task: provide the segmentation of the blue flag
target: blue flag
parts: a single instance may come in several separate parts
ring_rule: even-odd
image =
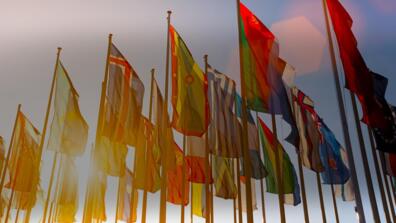
[[[342,159],[341,152],[343,149],[331,131],[321,119],[320,121],[320,129],[322,136],[322,140],[320,146],[320,154],[321,160],[324,166],[324,170],[321,174],[322,178],[324,184],[345,184],[348,180],[350,176],[349,170],[344,163]]]

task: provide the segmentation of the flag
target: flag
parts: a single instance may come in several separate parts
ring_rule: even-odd
[[[60,177],[61,177],[60,186],[56,203],[57,203],[56,220],[58,222],[76,222],[75,216],[78,210],[78,192],[79,194],[78,187],[78,171],[75,162],[74,158],[67,156],[62,156],[60,166],[61,170]]]
[[[323,139],[320,146],[320,154],[322,162],[324,166],[324,170],[321,174],[324,184],[345,184],[350,177],[350,173],[349,170],[344,163],[341,154],[341,150],[344,150],[336,139],[334,135],[331,131],[321,119],[320,121],[320,126],[321,134],[323,135]]]
[[[324,168],[320,158],[319,149],[320,145],[321,137],[318,120],[318,116],[314,108],[314,102],[306,95],[300,90],[296,87],[291,88],[292,94],[293,107],[295,117],[299,131],[300,139],[300,144],[299,149],[300,157],[304,166],[316,172],[322,172]]]
[[[274,136],[270,130],[260,118],[259,121],[259,132],[262,143],[262,147],[264,156],[264,164],[268,172],[268,176],[266,178],[266,184],[267,192],[277,194],[279,194],[279,181],[282,180],[283,184],[282,192],[285,196],[285,202],[288,201],[290,202],[286,204],[291,204],[295,205],[299,203],[299,188],[295,170],[292,164],[288,155],[284,150],[282,146]],[[278,159],[279,160],[280,173],[277,172],[276,163]],[[275,159],[278,154],[279,158]],[[290,198],[293,197],[293,200]]]
[[[134,165],[135,173],[134,187],[138,189],[144,190],[145,189],[150,192],[153,193],[159,190],[161,181],[160,176],[160,158],[158,152],[154,151],[155,150],[153,142],[153,131],[154,125],[145,117],[141,115],[140,124],[135,151]]]
[[[185,158],[188,167],[189,167],[187,175],[190,182],[199,183],[206,183],[206,178],[210,184],[213,181],[211,171],[208,173],[206,173],[205,163],[205,149],[206,145],[205,140],[206,134],[201,137],[191,136],[186,136],[186,141],[187,155]],[[209,165],[208,170],[212,169]]]
[[[212,157],[215,168],[213,169],[214,175],[214,179],[215,195],[222,198],[227,199],[232,199],[236,198],[237,193],[237,189],[235,184],[234,182],[232,169],[233,163],[233,159],[231,158],[226,158],[218,156],[214,156]]]
[[[209,122],[209,107],[207,95],[207,91],[208,85],[206,76],[203,73],[199,66],[194,60],[188,48],[173,26],[170,26],[169,31],[170,32],[172,59],[172,99],[173,111],[172,126],[178,131],[186,135],[202,136],[203,133],[206,132]]]
[[[40,151],[39,152],[40,133],[26,117],[22,112],[18,112],[16,125],[15,129],[15,133],[12,144],[10,158],[8,165],[9,171],[9,182],[5,186],[11,189],[22,192],[31,192],[35,191],[39,182],[39,170],[41,157],[39,157]]]
[[[388,124],[386,118],[385,120],[384,112],[380,103],[376,100],[375,91],[373,84],[375,81],[372,73],[367,66],[358,48],[358,44],[352,31],[353,20],[346,10],[338,0],[327,0],[327,4],[333,27],[338,43],[339,53],[342,61],[346,82],[346,88],[347,88],[357,95],[361,104],[363,113],[363,121],[371,127],[383,128]]]
[[[138,193],[136,189],[133,192],[133,207],[131,207],[132,186],[133,184],[133,173],[128,169],[127,168],[126,174],[122,177],[119,180],[119,185],[120,183],[118,195],[119,193],[118,200],[119,203],[118,208],[118,212],[117,217],[118,215],[118,220],[127,222],[128,223],[136,222],[137,218]],[[131,213],[131,209],[132,211],[132,216]]]
[[[345,184],[337,185],[335,185],[335,192],[336,196],[340,197],[344,200],[342,201],[354,201],[355,199],[355,195],[354,186],[351,176]],[[345,150],[346,149],[342,149],[340,150],[342,159],[348,169],[349,169],[349,162],[347,154]]]
[[[241,126],[236,116],[233,111],[233,108],[235,103],[236,85],[234,80],[214,69],[209,64],[207,76],[208,82],[208,96],[211,114],[210,124],[208,129],[209,143],[209,147],[212,153],[216,155],[231,158],[236,158],[242,154],[241,145]]]
[[[113,43],[110,48],[108,72],[109,80],[107,84],[107,90],[105,98],[104,113],[101,128],[101,135],[107,137],[110,142],[120,144],[125,144],[133,146],[135,142],[135,135],[138,129],[143,100],[144,90],[144,86],[137,74],[129,63]]]
[[[194,215],[197,216],[204,218],[206,217],[206,197],[205,184],[197,183],[192,183],[192,206],[193,210],[192,210]]]
[[[49,139],[47,148],[50,150],[66,154],[72,156],[79,156],[83,154],[85,150],[88,134],[88,126],[85,120],[81,115],[78,103],[79,96],[73,85],[67,72],[61,62],[59,62],[56,69],[55,78],[55,89],[54,112],[53,119],[51,125]]]
[[[377,128],[373,127],[372,129],[376,143],[377,144],[376,149],[377,149],[383,152],[392,153],[396,153],[396,109],[393,105],[389,104],[385,98],[385,94],[387,87],[388,83],[388,79],[381,75],[376,73],[372,72],[374,79],[374,86],[376,98],[377,103],[381,104],[383,113],[384,113],[384,117],[387,121],[387,125],[382,128]]]
[[[252,174],[251,177],[255,179],[261,179],[267,176],[267,172],[262,161],[260,157],[259,148],[259,142],[258,131],[251,113],[249,109],[247,112],[248,113],[247,120],[248,126],[247,124],[248,138],[248,144],[250,161]],[[236,101],[237,99],[236,107],[237,105],[237,115],[240,119],[241,117],[241,97],[237,94]],[[243,167],[244,166],[243,164],[244,160],[242,159],[241,158],[242,166]],[[242,168],[242,172],[241,175],[244,175],[244,169]]]
[[[249,109],[262,112],[266,112],[276,114],[281,114],[284,120],[291,125],[291,132],[286,140],[298,148],[299,143],[297,127],[293,117],[287,93],[282,79],[287,63],[279,58],[279,47],[274,35],[247,7],[240,3],[240,10],[239,14],[241,51],[242,62],[241,66],[243,71],[241,83],[245,86],[246,92],[247,105]]]
[[[384,172],[385,171],[387,175],[394,177],[396,176],[396,154],[386,153],[381,153],[384,155],[381,155],[383,161],[385,168]]]
[[[115,176],[122,176],[125,174],[126,162],[127,151],[128,149],[126,145],[111,141],[106,137],[101,136],[98,141],[94,151],[94,160],[98,169],[99,170],[108,175]]]
[[[14,191],[14,197],[13,195],[12,205],[11,205],[13,209],[27,210],[33,208],[36,204],[39,187],[37,187],[37,191],[27,192],[18,191]]]
[[[171,169],[168,169],[167,178],[167,201],[174,204],[181,205],[179,204],[188,205],[189,201],[189,188],[188,183],[187,174],[185,175],[184,188],[184,200],[182,195],[183,183],[183,153],[175,141],[173,149],[175,150],[176,158],[175,168]],[[186,166],[185,165],[186,169],[188,169],[187,162],[185,162]]]

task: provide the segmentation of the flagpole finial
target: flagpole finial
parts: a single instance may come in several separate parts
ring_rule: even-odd
[[[57,47],[57,55],[59,55],[62,49],[62,47]]]
[[[111,39],[113,35],[112,33],[109,33],[109,39]]]
[[[208,59],[208,55],[206,53],[203,57],[206,62]]]
[[[172,14],[172,12],[173,11],[169,10],[167,11],[168,15]]]

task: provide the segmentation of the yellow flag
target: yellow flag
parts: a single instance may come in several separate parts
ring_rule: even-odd
[[[80,112],[78,101],[79,96],[72,84],[70,79],[66,71],[61,62],[59,61],[56,72],[56,85],[54,107],[54,114],[51,126],[48,147],[49,150],[57,151],[72,156],[80,156],[85,150],[88,133],[88,126]]]
[[[128,150],[126,145],[111,141],[106,137],[101,136],[95,149],[94,154],[94,161],[98,169],[99,170],[108,175],[115,176],[122,176],[125,174],[126,160],[127,150]]]
[[[25,192],[31,192],[36,191],[39,180],[39,168],[40,164],[39,149],[40,133],[26,117],[21,111],[18,114],[14,138],[12,143],[10,160],[8,166],[10,179],[6,186],[7,188],[11,188],[18,191]]]
[[[192,183],[192,200],[193,210],[193,214],[200,217],[205,217],[206,215],[205,213],[206,209],[205,204],[206,206],[206,199],[205,184],[197,183]]]
[[[78,209],[78,171],[75,165],[74,158],[67,156],[62,156],[60,165],[61,171],[61,177],[59,193],[57,199],[57,211],[56,216],[57,222],[66,223],[71,222],[75,222],[75,216]]]
[[[127,168],[126,174],[121,178],[119,184],[120,182],[118,201],[119,202],[118,207],[118,220],[120,220],[124,221],[128,223],[136,222],[137,218],[138,193],[136,189],[132,192],[133,178],[132,180],[133,173],[128,169]],[[131,198],[133,192],[133,206],[131,206]],[[131,212],[132,209],[132,214]]]

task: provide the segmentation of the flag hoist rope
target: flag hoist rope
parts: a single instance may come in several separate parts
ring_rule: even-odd
[[[357,212],[359,216],[359,223],[366,223],[365,216],[361,196],[360,189],[358,183],[357,175],[352,148],[349,132],[345,109],[342,94],[336,62],[334,47],[330,28],[328,11],[327,10],[326,0],[322,0],[323,6],[324,16],[326,27],[327,37],[328,41],[333,73],[336,91],[337,96],[342,128],[343,132],[346,149],[348,156],[352,180],[354,187],[356,200]]]

